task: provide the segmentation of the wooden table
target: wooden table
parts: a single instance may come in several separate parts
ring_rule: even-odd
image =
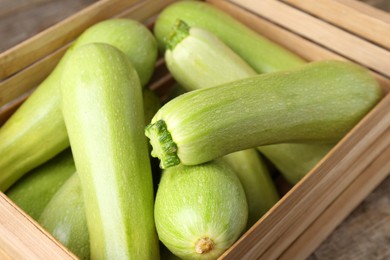
[[[309,258],[310,260],[321,259],[390,259],[390,176],[384,181],[370,194],[338,227],[315,251]],[[66,1],[56,0],[0,0],[0,52],[36,34],[42,30],[74,13],[86,6],[96,1],[93,0],[70,0]],[[384,0],[363,0],[364,2],[390,12],[390,1]]]

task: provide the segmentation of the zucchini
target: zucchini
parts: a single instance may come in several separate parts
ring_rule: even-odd
[[[90,259],[90,252],[89,237],[85,214],[85,210],[80,183],[77,173],[74,173],[57,191],[51,199],[39,217],[38,221],[41,225],[44,228],[60,242],[80,259]]]
[[[191,28],[184,22],[179,20],[173,29],[167,42],[168,48],[165,53],[165,61],[170,72],[176,81],[187,90],[191,90],[210,87],[232,81],[236,79],[240,79],[257,74],[252,68],[227,46],[212,34],[200,28]],[[255,149],[236,152],[223,157],[234,169],[243,185],[249,207],[248,228],[250,227],[280,199],[275,186],[273,183],[267,168]]]
[[[327,143],[334,143],[338,141],[377,103],[381,96],[381,91],[379,85],[366,69],[352,63],[337,61],[320,61],[305,65],[293,70],[269,73],[255,76],[213,87],[196,90],[184,94],[172,100],[166,104],[157,112],[152,121],[145,129],[145,134],[149,138],[153,148],[151,155],[160,158],[160,167],[165,168],[182,163],[188,165],[201,164],[232,152],[269,144],[295,142],[306,143],[310,142]]]
[[[153,72],[157,55],[157,44],[151,32],[142,24],[136,21],[125,19],[113,19],[98,23],[85,31],[70,48],[53,71],[38,87],[34,92],[0,129],[0,190],[4,191],[27,172],[50,159],[69,146],[69,142],[60,108],[60,99],[59,81],[64,63],[68,56],[79,47],[92,42],[104,42],[115,46],[124,52],[134,65],[138,72],[141,80],[145,85]]]
[[[37,220],[47,204],[58,190],[76,170],[72,154],[70,149],[66,149],[55,157],[47,162],[28,173],[19,180],[7,190],[6,195],[23,210],[34,219]],[[147,88],[143,88],[143,100],[145,119],[145,125],[149,122],[161,106],[160,100],[156,94]],[[64,202],[67,199],[63,198]]]
[[[216,35],[235,52],[245,60],[252,67],[259,73],[271,72],[293,68],[304,63],[302,59],[252,30],[229,15],[207,3],[199,1],[180,1],[167,7],[161,12],[156,21],[154,28],[154,33],[159,44],[160,50],[165,50],[166,42],[166,37],[177,20],[182,20],[192,27],[197,27],[205,29]]]
[[[202,165],[190,166],[180,165],[164,170],[157,192],[155,204],[155,222],[160,240],[172,253],[183,259],[215,259],[236,241],[245,229],[248,209],[244,192],[240,182],[233,170],[223,161],[213,161]]]
[[[36,219],[43,227],[66,247],[81,259],[90,259],[90,253],[89,238],[85,213],[85,208],[80,185],[80,181],[76,173],[71,177],[64,181],[59,189],[51,196],[49,195],[41,198],[44,201],[48,200],[46,207],[42,209]],[[160,106],[160,102],[157,95],[151,89],[143,88],[143,100],[145,119],[145,125],[150,121]],[[26,199],[26,203],[39,203],[39,197],[35,195],[37,190],[33,189],[33,200]],[[56,169],[65,170],[66,166],[63,160],[57,162]],[[40,187],[50,186],[51,183],[40,178]],[[73,174],[75,169],[73,158],[67,149],[69,156],[69,161],[73,166]],[[18,183],[25,178],[24,186],[30,185],[25,175]],[[59,171],[51,172],[51,175],[58,176]],[[31,185],[38,186],[38,181],[36,181],[37,185]]]
[[[211,33],[203,29],[194,27],[190,27],[184,22],[179,20],[175,25],[167,38],[166,43],[168,47],[165,53],[166,64],[174,78],[187,90],[192,90],[214,86],[255,75],[257,74],[251,67],[227,46],[215,36]],[[281,173],[290,183],[294,184],[315,166],[324,156],[331,149],[332,145],[285,144],[275,144],[262,147],[257,147],[259,151],[272,162]],[[260,194],[263,189],[255,189],[254,193],[248,191],[252,190],[254,182],[247,182],[251,185],[251,189],[244,184],[244,188],[247,194],[252,194],[253,199],[247,197],[250,209],[250,219],[253,219],[251,212],[254,208],[250,204],[259,205],[258,199]],[[263,183],[262,187],[266,190],[268,189],[264,187],[272,187],[272,183],[260,180],[256,183]],[[249,177],[243,172],[244,177],[240,178],[242,180]],[[270,199],[268,206],[272,206],[271,201],[276,202],[275,200]],[[238,161],[245,160],[243,155]],[[277,199],[277,196],[271,196],[270,198]],[[248,165],[253,165],[249,159]],[[259,179],[264,179],[259,175],[257,175]],[[264,197],[264,203],[268,200]],[[260,212],[265,210],[259,208]]]
[[[36,168],[27,174],[7,190],[6,194],[13,202],[34,219],[37,220],[52,197],[63,184],[75,171],[75,167],[72,155],[70,149],[66,149],[55,157],[44,164]]]
[[[265,145],[257,148],[278,170],[289,183],[293,185],[297,183],[312,169],[318,164],[334,146],[334,144],[309,144],[288,143],[284,144]]]
[[[229,154],[222,157],[232,168],[236,173],[244,189],[248,205],[248,214],[247,229],[253,226],[273,205],[277,203],[280,198],[277,190],[273,182],[267,166],[255,149],[249,149],[240,151]]]
[[[131,63],[123,53],[111,45],[100,43],[92,43],[79,48],[68,58],[64,67],[61,80],[62,110],[85,202],[86,214],[90,240],[92,258],[129,259],[151,259],[158,258],[159,252],[158,240],[153,219],[153,205],[154,199],[151,169],[146,140],[143,135],[144,121],[142,95],[142,88],[137,74]]]
[[[153,117],[157,111],[161,108],[161,103],[159,98],[156,93],[151,90],[147,88],[144,88],[142,92],[143,96],[143,102],[144,120],[144,124],[147,125]]]
[[[167,67],[177,82],[188,91],[203,88],[211,87],[257,74],[246,62],[213,34],[203,29],[195,27],[189,27],[184,21],[178,20],[167,38],[166,43],[168,47],[165,53],[165,59]]]

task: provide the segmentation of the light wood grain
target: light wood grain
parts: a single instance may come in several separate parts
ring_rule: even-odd
[[[390,77],[390,73],[388,69],[390,66],[390,52],[361,38],[346,32],[341,29],[294,8],[282,2],[274,0],[264,0],[260,1],[252,0],[230,0],[238,5],[248,9],[274,23],[314,42],[321,46],[367,67],[385,76]]]
[[[3,193],[0,193],[0,249],[1,247],[0,253],[1,259],[26,259],[27,256],[30,259],[44,260],[59,259],[77,259],[71,252],[63,247],[33,221],[30,217],[26,215],[20,210],[10,201],[6,197]]]
[[[280,257],[281,260],[298,259],[306,259],[331,233],[359,204],[362,200],[368,196],[371,191],[381,183],[384,179],[390,175],[390,161],[389,159],[390,149],[389,145],[348,187],[305,231],[292,244]],[[390,135],[389,129],[385,134]],[[376,143],[381,142],[380,138]]]
[[[345,29],[361,37],[384,47],[390,50],[390,23],[380,18],[385,15],[379,16],[374,16],[370,13],[361,11],[361,9],[356,9],[353,5],[335,0],[317,0],[314,5],[311,1],[303,0],[282,0],[285,2],[316,16],[337,26]],[[371,8],[370,6],[365,5],[366,9]],[[389,18],[390,21],[390,16],[386,16]],[[374,9],[380,12],[380,10]]]
[[[125,1],[117,0],[101,0],[62,21],[38,34],[28,40],[23,42],[12,48],[0,54],[0,80],[5,78],[37,61],[62,46],[70,42],[78,35],[88,27],[97,22],[108,18],[130,7],[139,0],[129,0]]]

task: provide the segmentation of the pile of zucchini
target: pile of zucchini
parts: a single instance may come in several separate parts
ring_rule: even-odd
[[[280,195],[274,183],[274,168],[291,184],[298,182],[381,98],[380,86],[367,70],[352,63],[337,61],[306,62],[251,30],[225,13],[204,2],[184,1],[170,5],[159,15],[152,32],[142,24],[128,19],[112,19],[98,23],[88,29],[76,40],[50,75],[0,129],[0,188],[18,205],[81,259],[156,259],[160,258],[216,259],[279,200]],[[177,95],[162,105],[156,94],[147,88],[155,67],[158,52],[163,55],[170,73],[176,81]]]

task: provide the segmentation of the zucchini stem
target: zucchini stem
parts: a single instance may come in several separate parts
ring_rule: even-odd
[[[189,32],[190,28],[185,22],[181,20],[177,20],[172,30],[169,35],[168,35],[166,40],[168,49],[173,50],[176,46],[178,44],[190,34]]]
[[[167,126],[164,120],[159,120],[154,123],[147,125],[145,129],[145,134],[150,140],[150,142],[153,148],[151,155],[154,157],[160,158],[160,168],[165,169],[169,167],[174,166],[180,164],[180,160],[177,154],[177,149],[178,151],[177,145],[173,140],[171,135],[167,128]]]
[[[208,237],[205,237],[200,239],[196,242],[195,249],[196,253],[201,254],[206,254],[211,251],[212,251],[215,245],[213,241]]]

